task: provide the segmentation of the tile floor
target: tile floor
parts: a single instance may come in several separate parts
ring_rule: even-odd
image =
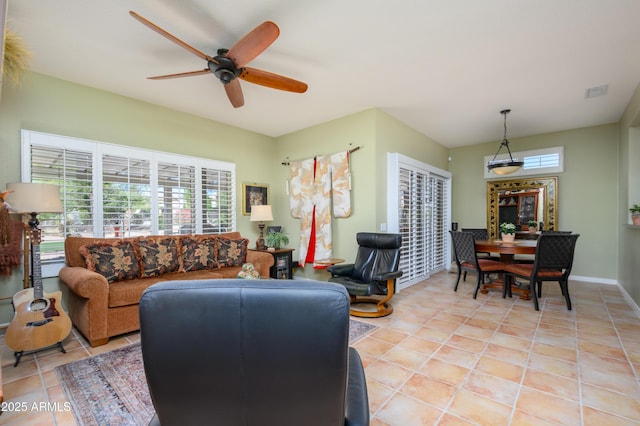
[[[385,318],[366,320],[380,327],[355,343],[366,365],[372,425],[601,425],[640,425],[640,319],[616,286],[576,282],[569,282],[574,311],[567,311],[557,283],[545,283],[540,312],[534,311],[531,301],[501,298],[500,293],[479,294],[477,300],[472,300],[472,276],[453,293],[455,274],[443,272],[396,295],[392,300],[395,313]],[[14,369],[12,352],[1,342],[5,402],[66,402],[53,370],[55,366],[138,341],[137,333],[111,340],[109,345],[91,349],[74,331],[66,343],[67,355],[54,350],[24,357],[19,366]],[[43,410],[39,412],[6,412],[0,415],[0,425],[75,425],[71,412]]]

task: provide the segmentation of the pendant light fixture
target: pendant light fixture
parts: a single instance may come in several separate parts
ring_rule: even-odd
[[[507,117],[511,110],[510,109],[506,109],[499,112],[504,116],[504,136],[502,142],[492,160],[488,162],[487,167],[489,171],[499,175],[504,175],[511,174],[519,170],[524,164],[524,162],[518,160],[518,158],[513,159],[509,146],[509,142],[507,138],[507,127],[506,123]],[[499,160],[495,160],[503,146],[507,149],[509,155],[509,159]]]

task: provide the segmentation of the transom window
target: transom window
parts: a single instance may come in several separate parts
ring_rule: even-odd
[[[523,168],[514,173],[508,176],[513,177],[534,175],[563,173],[563,147],[554,147],[550,148],[524,151],[512,153],[513,159],[517,158],[524,162]],[[492,154],[484,157],[484,179],[500,178],[504,179],[504,176],[499,176],[488,171],[486,165],[493,158]],[[509,158],[507,153],[503,153],[497,156],[495,160],[505,160]]]

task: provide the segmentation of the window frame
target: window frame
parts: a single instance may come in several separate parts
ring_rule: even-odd
[[[519,177],[552,174],[563,173],[564,169],[564,150],[562,146],[516,152],[512,152],[512,157],[526,162],[526,158],[537,157],[554,154],[558,156],[558,166],[550,167],[536,167],[528,168],[522,167],[517,171],[509,175],[509,178],[514,177]],[[487,167],[488,162],[493,160],[493,155],[486,155],[484,159],[483,167],[485,179],[505,179],[504,175],[498,175],[489,171]],[[501,153],[494,160],[504,160],[509,159],[509,153]]]
[[[195,188],[194,195],[196,207],[195,212],[196,233],[203,233],[203,202],[202,198],[206,192],[203,188],[202,175],[204,170],[230,172],[229,196],[231,200],[230,215],[230,229],[234,232],[237,228],[236,209],[236,163],[189,156],[97,141],[21,129],[21,182],[31,182],[31,147],[36,146],[57,148],[89,153],[92,155],[93,209],[92,233],[95,238],[100,238],[104,237],[103,216],[103,155],[134,158],[148,160],[151,164],[150,176],[151,220],[151,227],[148,235],[156,235],[159,231],[158,198],[158,164],[166,163],[195,168]],[[50,277],[57,276],[60,268],[64,265],[64,260],[57,260],[43,263],[42,267],[43,277]]]
[[[412,232],[423,232],[419,235],[409,232],[409,241],[403,237],[401,256],[401,263],[412,265],[409,271],[404,271],[403,277],[397,279],[396,290],[400,291],[426,279],[432,274],[450,268],[451,258],[451,247],[448,232],[451,225],[451,173],[398,153],[387,153],[387,219],[389,232],[398,233],[403,233],[400,228],[401,222],[401,198],[402,170],[408,170],[422,177],[425,184],[425,191],[420,195],[427,195],[426,199],[420,200],[413,205],[415,209],[410,212],[416,214],[418,208],[424,219],[418,229],[412,228]],[[432,192],[434,188],[434,181],[438,181],[440,192]],[[433,203],[439,199],[441,204]],[[428,259],[419,259],[429,255]]]

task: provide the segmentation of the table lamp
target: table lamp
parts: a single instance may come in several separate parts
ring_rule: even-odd
[[[258,226],[260,230],[260,235],[256,242],[256,248],[259,250],[265,250],[266,248],[265,241],[263,235],[263,231],[265,226],[264,222],[273,220],[272,210],[270,205],[253,205],[251,208],[250,222],[258,222]]]
[[[6,200],[10,206],[12,211],[22,214],[30,214],[31,218],[28,223],[31,229],[32,237],[34,232],[39,231],[39,222],[37,216],[40,213],[59,213],[64,211],[60,198],[59,189],[58,185],[38,183],[8,183],[6,187],[8,191],[12,191],[7,195]],[[32,271],[35,266],[39,266],[39,258],[33,256],[34,250],[31,246],[31,255]],[[30,243],[33,245],[33,238]]]

